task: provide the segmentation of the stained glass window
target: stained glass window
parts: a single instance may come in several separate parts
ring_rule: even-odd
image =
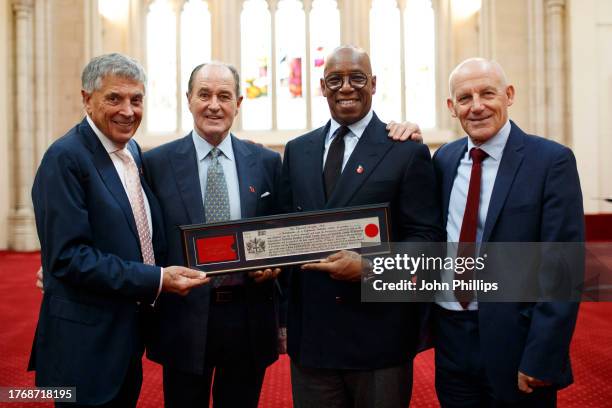
[[[312,127],[315,128],[324,124],[329,118],[329,109],[326,100],[321,94],[320,80],[323,76],[325,60],[331,51],[335,48],[340,45],[340,17],[336,0],[315,0],[312,4],[312,9],[310,15],[310,54],[311,62],[310,66],[311,72],[311,97]]]
[[[245,0],[241,16],[241,73],[244,98],[241,111],[243,130],[272,129],[271,78],[270,62],[271,58],[271,18],[266,0]]]
[[[277,128],[282,129],[301,129],[306,128],[306,106],[303,85],[305,78],[305,18],[301,1],[293,0],[280,0],[275,18],[276,24],[276,71],[277,107]]]

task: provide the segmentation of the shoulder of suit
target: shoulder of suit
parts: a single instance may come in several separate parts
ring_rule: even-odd
[[[239,144],[248,150],[252,154],[254,154],[265,160],[272,158],[280,158],[280,154],[277,152],[265,146],[248,141],[243,140],[236,137],[234,137],[235,142]]]
[[[87,149],[83,141],[82,136],[84,136],[79,133],[77,125],[62,136],[54,141],[48,148],[44,156],[58,156],[73,155],[78,158],[82,155],[83,151]]]
[[[180,144],[185,143],[185,138],[191,138],[191,134],[187,135],[187,136],[168,142],[144,152],[144,156],[147,158],[154,158],[162,156],[165,156],[171,152],[175,151]]]
[[[311,141],[320,137],[322,133],[326,126],[327,125],[325,125],[310,131],[295,138],[291,140],[286,144],[289,144],[294,145],[304,143]]]

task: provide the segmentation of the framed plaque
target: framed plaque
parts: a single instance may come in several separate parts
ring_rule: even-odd
[[[220,223],[203,224],[180,226],[187,267],[205,271],[210,275],[278,267],[317,261],[333,253],[343,249],[356,251],[364,255],[374,255],[390,253],[389,209],[388,204],[371,205],[319,211],[302,212],[237,220]]]

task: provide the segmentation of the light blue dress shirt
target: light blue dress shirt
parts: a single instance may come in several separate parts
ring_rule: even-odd
[[[350,130],[344,137],[345,146],[342,167],[342,172],[345,166],[366,128],[370,122],[373,116],[373,111],[371,108],[370,111],[360,120],[348,126]],[[332,118],[331,121],[330,128],[325,140],[325,146],[323,160],[323,169],[334,134],[341,125]]]
[[[468,138],[467,150],[459,164],[450,195],[446,228],[448,243],[458,243],[467,199],[472,163],[469,153],[473,147],[479,147],[489,155],[482,163],[482,172],[476,241],[481,242],[490,201],[495,181],[505,146],[512,128],[508,120],[496,135],[481,145],[477,146]],[[452,292],[445,291],[436,294],[436,303],[448,310],[463,310],[462,306],[456,300]],[[451,283],[454,275],[454,270],[443,270],[442,275],[442,281]],[[456,256],[456,244],[448,246],[447,256]],[[478,310],[477,301],[473,300],[468,306],[468,310]]]
[[[239,182],[235,158],[230,135],[229,133],[217,147],[223,153],[218,156],[219,161],[222,166],[227,185],[230,207],[230,216],[231,220],[236,220],[242,218],[241,213]],[[205,203],[207,176],[208,169],[211,163],[212,158],[209,154],[214,146],[209,143],[194,130],[192,132],[192,137],[197,156],[199,177],[202,195],[202,202]]]

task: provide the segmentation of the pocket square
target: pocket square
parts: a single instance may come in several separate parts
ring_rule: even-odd
[[[268,191],[264,192],[260,197],[260,198],[264,198],[270,195],[271,193]]]

